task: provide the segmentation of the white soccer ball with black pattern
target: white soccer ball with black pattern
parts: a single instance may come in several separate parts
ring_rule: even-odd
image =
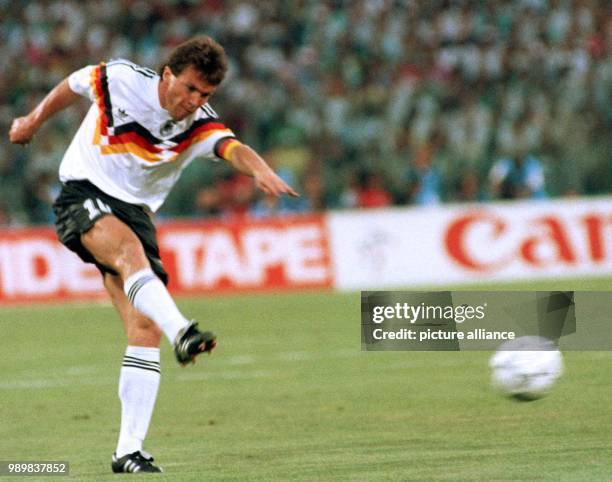
[[[545,396],[551,389],[563,372],[563,359],[561,353],[553,342],[545,338],[536,336],[524,336],[504,343],[500,346],[490,360],[492,384],[496,389],[505,395],[524,401],[534,400]]]

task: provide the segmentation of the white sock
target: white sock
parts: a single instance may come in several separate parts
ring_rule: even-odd
[[[159,326],[171,343],[174,343],[176,336],[181,329],[188,326],[189,322],[181,314],[162,281],[157,277],[151,269],[147,268],[137,272],[126,279],[124,283],[124,291],[133,306],[152,320]]]
[[[146,435],[152,415],[160,381],[160,348],[128,346],[126,350],[120,374],[118,394],[121,402],[121,428],[116,453],[118,458],[142,449],[142,445]]]

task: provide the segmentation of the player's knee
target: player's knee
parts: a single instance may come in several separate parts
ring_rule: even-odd
[[[115,252],[113,267],[116,271],[124,276],[131,274],[133,272],[148,266],[148,262],[141,243],[137,237],[133,235],[121,238],[119,243]]]
[[[135,235],[131,234],[121,238],[118,244],[117,249],[117,255],[120,257],[129,258],[140,257],[144,255],[144,251],[141,243]]]

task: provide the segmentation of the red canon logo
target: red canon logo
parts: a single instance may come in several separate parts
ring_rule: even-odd
[[[465,269],[482,273],[499,270],[515,261],[521,262],[536,268],[544,268],[556,263],[571,265],[587,260],[598,264],[604,262],[610,254],[610,236],[606,239],[606,229],[612,228],[612,216],[600,214],[586,214],[570,222],[554,215],[539,216],[532,219],[514,219],[486,211],[478,211],[463,215],[449,225],[444,238],[445,248],[452,259]],[[480,239],[478,248],[468,240],[477,228],[482,232],[484,227],[489,239]],[[524,232],[511,248],[506,247],[514,229]],[[485,261],[478,256],[478,249],[482,250],[485,245],[490,258]],[[542,247],[548,254],[542,255]],[[504,250],[499,247],[506,244]]]

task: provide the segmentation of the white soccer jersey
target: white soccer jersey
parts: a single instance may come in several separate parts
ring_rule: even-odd
[[[61,181],[78,180],[88,180],[108,194],[129,203],[147,206],[153,213],[159,208],[184,169],[196,157],[216,158],[223,157],[238,143],[232,131],[223,124],[208,103],[183,120],[176,123],[160,104],[158,92],[159,76],[153,71],[124,60],[117,60],[95,66],[88,66],[71,74],[68,79],[70,87],[75,93],[89,97],[93,103],[64,156],[59,171]]]

